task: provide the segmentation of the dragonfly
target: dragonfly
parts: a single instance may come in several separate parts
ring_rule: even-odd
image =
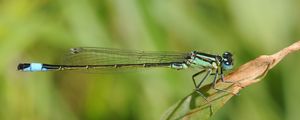
[[[182,70],[186,69],[193,68],[199,69],[199,71],[191,76],[194,84],[196,92],[205,98],[205,96],[199,91],[203,83],[210,75],[214,75],[212,83],[212,88],[216,90],[221,91],[228,92],[225,90],[219,89],[215,86],[219,76],[222,82],[227,82],[223,80],[224,75],[224,71],[233,69],[233,55],[229,52],[225,52],[221,55],[215,55],[202,52],[198,51],[184,52],[152,52],[129,50],[115,49],[111,48],[89,47],[79,47],[77,48],[71,48],[69,52],[65,56],[63,60],[65,62],[62,64],[55,64],[33,63],[21,63],[17,65],[17,70],[27,72],[50,71],[66,71],[71,70],[94,71],[116,70],[120,69],[143,68],[153,68],[162,67],[169,68],[177,70]],[[202,73],[206,73],[205,74],[201,81],[197,82],[195,78]]]

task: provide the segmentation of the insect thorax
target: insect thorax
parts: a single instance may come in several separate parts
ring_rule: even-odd
[[[210,55],[209,56],[205,54],[194,51],[192,52],[191,52],[190,56],[185,60],[187,61],[185,61],[188,66],[194,68],[213,69],[217,69],[220,65],[220,63],[218,59],[218,56]]]

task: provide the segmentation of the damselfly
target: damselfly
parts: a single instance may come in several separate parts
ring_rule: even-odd
[[[202,84],[210,75],[215,75],[212,84],[214,89],[221,90],[214,87],[219,76],[224,83],[223,76],[223,70],[229,70],[233,68],[233,63],[232,54],[229,52],[224,52],[222,56],[209,54],[197,51],[187,52],[189,53],[167,52],[153,52],[135,51],[115,49],[108,48],[86,47],[81,47],[79,48],[71,48],[69,53],[66,56],[64,60],[66,62],[63,64],[54,64],[32,63],[20,63],[17,68],[18,70],[27,72],[46,71],[54,71],[77,70],[82,70],[91,71],[95,70],[99,71],[108,69],[112,70],[132,68],[146,68],[161,67],[165,67],[173,69],[180,70],[191,68],[196,68],[200,71],[192,76],[192,79],[197,92],[202,96],[199,90]],[[198,83],[196,83],[195,77],[206,72],[202,80]]]

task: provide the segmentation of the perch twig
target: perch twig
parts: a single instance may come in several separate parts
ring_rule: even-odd
[[[230,91],[235,94],[238,94],[240,90],[248,86],[258,82],[268,73],[268,71],[281,61],[284,57],[290,53],[300,50],[300,41],[299,41],[291,45],[272,55],[262,55],[253,60],[250,61],[237,68],[236,70],[230,73],[224,77],[224,80],[232,82],[231,84],[225,83],[220,81],[216,84],[217,88],[228,89],[226,90]],[[215,111],[221,108],[233,95],[227,93],[214,90],[209,87],[212,85],[206,85],[201,88],[201,90],[207,97],[210,102],[208,103],[205,101],[194,92],[182,99],[176,104],[171,107],[163,116],[162,119],[200,119],[202,120],[209,119]],[[214,111],[212,114],[212,110]]]

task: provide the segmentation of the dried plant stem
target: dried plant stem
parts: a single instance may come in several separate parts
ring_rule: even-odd
[[[162,119],[199,119],[203,120],[210,119],[211,115],[215,113],[215,111],[219,109],[235,94],[238,94],[240,90],[254,83],[258,82],[266,75],[268,71],[281,61],[284,57],[290,53],[300,50],[300,41],[299,41],[291,45],[272,55],[263,55],[242,65],[234,71],[225,76],[224,80],[228,82],[232,82],[231,84],[219,81],[215,86],[220,89],[225,89],[232,92],[233,94],[229,94],[224,92],[216,91],[215,89],[211,89],[211,85],[207,85],[201,88],[201,92],[206,94],[207,98],[210,102],[209,103],[204,100],[195,92],[192,93],[187,96],[179,101],[178,103],[174,105],[163,115]],[[213,108],[213,113],[211,111]]]
[[[290,53],[300,50],[300,41],[297,42],[291,45],[272,55],[263,55],[241,66],[236,70],[225,77],[225,80],[236,82],[239,82],[239,84],[236,84],[234,89],[233,90],[234,93],[237,93],[243,88],[257,82],[272,68],[281,61],[284,57]]]

